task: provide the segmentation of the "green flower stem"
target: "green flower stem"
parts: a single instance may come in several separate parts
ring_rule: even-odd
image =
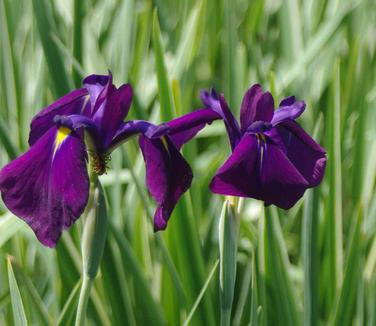
[[[226,326],[230,325],[231,317],[231,313],[234,294],[234,290],[236,278],[236,262],[238,243],[239,226],[238,209],[239,202],[237,197],[228,197],[224,203],[219,224],[219,241],[220,263],[220,291],[221,313],[221,325]]]
[[[90,189],[88,203],[84,214],[85,222],[81,245],[82,249],[83,273],[83,280],[78,305],[75,325],[80,326],[84,325],[87,307],[93,282],[97,274],[99,266],[102,256],[105,243],[107,227],[107,213],[105,200],[102,189],[97,177],[94,173],[91,173],[90,178]]]

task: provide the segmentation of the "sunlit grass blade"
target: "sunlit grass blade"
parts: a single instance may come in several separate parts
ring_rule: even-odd
[[[19,105],[19,94],[17,93],[16,72],[16,65],[14,57],[9,33],[8,22],[5,3],[4,0],[0,0],[0,21],[1,61],[3,73],[3,78],[1,79],[1,83],[6,101],[8,114],[9,114],[11,125],[14,129],[18,145],[24,144],[22,138],[24,134],[20,128],[23,124],[21,111]],[[12,148],[9,141],[4,133],[6,132],[1,124],[0,127],[0,137],[6,150],[12,154]]]
[[[14,267],[13,271],[14,271],[17,279],[19,280],[20,284],[23,284],[26,291],[33,303],[33,307],[40,317],[41,318],[39,322],[45,325],[49,325],[52,323],[52,319],[48,312],[48,310],[43,301],[43,300],[31,280],[22,270],[15,262],[11,265]]]
[[[231,0],[224,0],[224,19],[225,37],[224,58],[225,62],[224,66],[225,70],[224,74],[226,81],[226,98],[228,99],[230,107],[235,108],[239,107],[240,100],[237,96],[236,83],[236,60],[235,62],[236,52],[237,37],[236,33],[235,12],[236,11],[235,2]]]
[[[3,123],[4,122],[0,121],[0,141],[6,152],[8,156],[11,160],[15,158],[17,155],[17,150],[9,136],[11,134],[5,129],[7,129]]]
[[[54,89],[57,96],[61,96],[69,92],[71,88],[62,56],[53,39],[53,35],[56,31],[53,21],[53,17],[51,5],[47,0],[32,0],[33,7],[40,38],[51,77],[54,84]]]
[[[74,0],[74,5],[73,28],[73,55],[75,59],[76,59],[78,63],[82,64],[82,32],[83,34],[82,28],[83,22],[84,6],[85,2],[80,0]],[[81,87],[81,76],[79,72],[73,67],[73,79],[76,87]]]
[[[286,246],[282,237],[276,209],[266,208],[265,214],[264,247],[266,294],[267,295],[266,306],[268,318],[268,324],[279,323],[282,325],[300,325],[300,321],[298,315],[298,311],[295,292],[289,275],[288,264],[285,255]]]
[[[7,214],[3,216],[1,216],[0,223],[0,248],[12,237],[21,229],[24,227],[24,224],[14,216],[11,214]]]
[[[109,222],[109,230],[114,236],[124,257],[124,261],[125,261],[130,271],[132,276],[136,281],[138,291],[137,291],[140,295],[140,299],[143,307],[148,307],[148,309],[144,311],[146,320],[154,325],[164,325],[165,323],[164,319],[159,306],[155,302],[151,294],[149,285],[148,285],[133,253],[129,243],[124,236],[120,234],[118,230],[113,226],[112,222]]]
[[[14,323],[17,326],[27,326],[28,324],[24,308],[23,300],[22,300],[18,284],[17,283],[12,266],[12,260],[13,258],[9,256],[7,260],[8,266],[8,272],[9,286],[11,297],[12,306]]]
[[[363,210],[359,208],[358,214],[353,224],[353,228],[351,238],[349,244],[348,257],[347,257],[345,270],[343,283],[336,308],[333,320],[333,325],[343,326],[344,325],[352,325],[353,323],[354,313],[356,308],[356,304],[358,289],[363,280],[362,279],[362,272],[363,266],[361,263],[361,258],[363,247],[364,249],[361,227],[363,219]]]
[[[162,121],[167,121],[172,119],[175,115],[175,110],[173,105],[173,101],[171,87],[165,64],[164,53],[163,47],[161,39],[161,33],[158,18],[157,10],[154,10],[153,16],[152,39],[152,43],[154,52],[155,62],[155,66],[158,84],[158,92],[160,103],[160,113]]]
[[[221,326],[231,325],[231,316],[235,285],[237,265],[237,250],[238,246],[239,218],[235,212],[235,209],[232,204],[227,200],[225,200],[222,211],[219,223],[219,242],[220,264],[220,291],[221,313]]]
[[[201,28],[204,24],[206,4],[206,0],[200,0],[192,10],[182,31],[181,34],[182,35],[180,43],[177,49],[175,66],[172,74],[174,78],[179,78],[184,71],[191,63],[200,45],[202,39],[203,29]]]
[[[340,142],[340,132],[341,134],[340,123],[340,81],[339,62],[337,61],[334,68],[331,97],[328,114],[328,124],[327,133],[329,158],[328,167],[329,195],[327,202],[326,234],[327,270],[329,274],[328,284],[325,290],[328,307],[332,307],[333,302],[342,284],[343,272],[342,213],[342,183],[341,185],[342,171],[341,146],[337,146]]]
[[[316,189],[311,189],[306,196],[304,209],[302,233],[304,274],[304,325],[309,326],[318,325],[319,319],[319,274],[320,267],[319,264],[318,232],[319,214],[319,191]]]
[[[360,3],[356,2],[351,1],[353,2],[348,2],[344,5],[335,13],[334,17],[327,18],[327,20],[321,24],[320,29],[316,33],[310,40],[308,45],[303,52],[299,57],[292,65],[292,66],[280,73],[277,85],[281,86],[286,87],[297,77],[304,72],[305,67],[314,59],[329,40],[341,25],[341,23],[346,16]]]

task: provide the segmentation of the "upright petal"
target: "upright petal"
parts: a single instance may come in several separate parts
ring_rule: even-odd
[[[93,120],[99,127],[99,131],[104,143],[104,147],[107,147],[110,143],[113,137],[122,123],[124,119],[127,115],[132,101],[132,95],[133,93],[132,88],[129,84],[125,84],[118,89],[114,90],[109,97],[106,104],[102,110],[98,110],[94,116]]]
[[[31,146],[48,130],[54,125],[53,121],[54,115],[61,115],[80,114],[88,100],[88,94],[87,89],[83,88],[81,89],[75,90],[68,94],[62,97],[50,105],[40,111],[33,119],[31,123],[31,128],[29,136],[29,145]]]
[[[90,96],[90,100],[91,106],[87,108],[82,114],[92,117],[98,110],[103,108],[107,99],[114,89],[115,88],[112,82],[112,75],[110,71],[108,75],[98,75],[94,74],[87,77],[83,80],[84,85],[88,92]]]
[[[176,204],[185,191],[190,187],[193,176],[191,168],[176,148],[170,139],[166,136],[155,139],[150,139],[142,135],[139,142],[145,162],[146,168],[146,182],[148,189],[158,206],[154,216],[154,227],[155,231],[166,229],[168,220]]]
[[[245,132],[252,123],[256,121],[260,121],[269,122],[272,120],[274,112],[274,101],[272,95],[268,92],[263,93],[262,90],[261,85],[257,84],[248,89],[243,98],[241,106],[240,118],[241,126],[241,131]]]
[[[240,128],[237,121],[233,115],[223,95],[219,96],[218,95],[213,88],[210,93],[206,91],[202,91],[200,95],[203,103],[206,107],[211,109],[220,115],[223,120],[224,121],[229,138],[233,150],[237,144],[240,140],[241,134]]]
[[[240,142],[232,154],[224,164],[217,172],[210,185],[210,189],[215,193],[235,196],[248,197],[262,200],[268,204],[272,204],[285,209],[291,208],[303,194],[308,184],[304,178],[295,168],[278,147],[268,142],[265,147],[260,145],[255,134],[245,134]]]
[[[274,114],[273,118],[271,122],[273,126],[274,126],[286,120],[294,120],[298,118],[304,111],[305,107],[305,102],[303,101],[295,101],[295,97],[291,96],[281,101],[279,109],[276,110]]]
[[[63,230],[69,227],[84,211],[88,198],[89,182],[86,168],[84,144],[69,129],[53,127],[47,132],[25,153],[4,167],[0,172],[0,188],[5,205],[15,214],[28,223],[35,233],[40,242],[49,247],[55,246]]]
[[[322,180],[324,175],[327,159],[325,149],[318,144],[295,122],[291,120],[287,120],[275,127],[278,133],[278,145],[285,153],[288,158],[309,183],[309,187],[316,187]],[[275,139],[276,137],[271,136]]]

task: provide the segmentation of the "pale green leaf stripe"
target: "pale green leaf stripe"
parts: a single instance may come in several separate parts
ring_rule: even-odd
[[[9,287],[11,296],[11,300],[13,313],[14,322],[15,326],[27,326],[28,324],[26,317],[25,311],[18,285],[16,280],[15,277],[12,266],[12,260],[13,258],[9,256],[7,260],[8,262],[8,271]]]
[[[160,28],[158,20],[158,15],[155,9],[153,15],[152,42],[154,51],[155,63],[158,85],[158,92],[160,103],[160,113],[162,121],[169,121],[175,116],[175,112],[173,104],[173,100],[171,88],[165,64],[164,57],[164,52],[163,47],[161,41],[161,35]]]
[[[219,258],[215,263],[207,279],[196,300],[183,325],[186,326],[189,324],[197,308],[201,301],[201,300],[205,293],[209,285],[212,278],[213,278],[215,272],[216,272],[219,262]]]

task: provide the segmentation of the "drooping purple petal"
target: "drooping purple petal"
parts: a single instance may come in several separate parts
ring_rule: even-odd
[[[119,128],[108,147],[110,152],[123,142],[133,136],[140,134],[144,135],[148,138],[158,138],[164,135],[167,135],[169,131],[167,124],[162,124],[157,126],[147,121],[141,120],[131,120],[123,123]]]
[[[28,223],[35,233],[40,242],[49,247],[54,247],[64,229],[68,228],[83,212],[87,203],[89,187],[85,158],[85,147],[81,140],[67,129],[54,127],[47,132],[25,153],[4,167],[0,172],[0,188],[5,205],[15,214]]]
[[[269,122],[272,120],[274,112],[274,101],[272,96],[269,92],[263,93],[262,90],[261,85],[257,84],[248,89],[243,98],[241,106],[240,118],[241,126],[241,131],[244,133],[253,122],[260,121]]]
[[[162,230],[166,228],[168,220],[176,204],[185,191],[190,187],[193,176],[191,168],[176,148],[167,135],[156,139],[150,139],[141,135],[139,141],[145,162],[146,168],[146,184],[148,189],[158,206],[154,216],[154,227],[155,231]]]
[[[263,145],[257,140],[257,136],[253,134],[245,134],[240,142],[232,154],[224,164],[217,172],[210,185],[210,189],[215,193],[235,196],[248,197],[258,199],[285,209],[291,208],[303,194],[308,185],[307,181],[303,177],[286,157],[284,153],[276,146],[269,142]]]
[[[133,95],[132,87],[128,84],[124,84],[120,88],[113,91],[108,99],[106,104],[103,109],[97,111],[93,118],[94,122],[100,127],[100,133],[105,147],[107,147],[120,126],[127,115],[132,101],[132,93]]]
[[[31,123],[31,128],[29,136],[29,145],[31,146],[48,130],[54,125],[53,120],[54,116],[58,114],[61,115],[79,114],[87,101],[85,97],[89,94],[85,88],[81,88],[73,91],[66,95],[62,97],[50,105],[40,111],[33,119]]]
[[[271,122],[273,126],[275,126],[281,122],[287,120],[294,120],[298,118],[304,111],[305,107],[305,102],[303,101],[295,101],[295,97],[291,96],[281,101],[279,109],[276,110],[274,114],[273,118]]]
[[[283,150],[290,161],[304,177],[309,183],[309,187],[316,187],[322,180],[325,172],[326,160],[325,149],[318,144],[295,122],[291,120],[287,120],[275,127],[279,135],[278,139],[279,147]],[[273,140],[278,138],[272,136]]]
[[[192,112],[170,121],[166,123],[169,128],[169,134],[175,145],[179,149],[187,142],[197,134],[200,130],[204,128],[206,124],[210,124],[213,121],[221,118],[221,115],[211,109],[201,109]]]
[[[241,136],[241,133],[239,125],[237,121],[233,115],[223,95],[219,96],[218,95],[213,88],[210,93],[207,91],[201,91],[200,97],[203,103],[206,107],[211,109],[220,115],[224,121],[229,138],[231,146],[233,150],[237,144],[240,140]]]

